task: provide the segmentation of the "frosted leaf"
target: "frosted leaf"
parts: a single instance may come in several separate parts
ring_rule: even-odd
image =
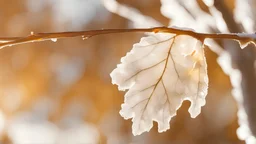
[[[256,45],[254,41],[246,40],[239,40],[238,42],[240,46],[241,50],[242,49],[246,48],[249,44],[253,44]]]
[[[249,44],[253,44],[256,45],[254,41],[252,40],[238,40],[239,44],[241,48],[242,49],[243,49],[249,45]],[[247,37],[247,38],[256,39],[256,34],[250,34],[244,33],[240,33],[236,35],[242,38]]]
[[[192,101],[189,110],[191,117],[196,117],[201,111],[201,106],[205,105],[205,98],[207,94],[208,82],[207,69],[202,43],[193,37],[170,34],[159,33],[150,35],[147,37],[143,37],[139,43],[135,44],[130,52],[128,52],[126,56],[121,59],[121,64],[118,64],[116,69],[113,70],[111,74],[112,79],[112,83],[118,85],[119,90],[129,90],[125,95],[124,104],[121,105],[120,115],[126,119],[132,118],[133,123],[132,130],[134,135],[138,135],[151,129],[155,120],[158,124],[158,131],[161,132],[165,131],[170,128],[169,123],[172,117],[176,115],[176,112],[179,108],[184,100]]]
[[[249,41],[238,41],[241,48],[243,49],[248,46],[248,45],[250,42],[251,41],[247,42]]]

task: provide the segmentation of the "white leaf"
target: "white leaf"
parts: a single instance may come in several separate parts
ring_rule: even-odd
[[[110,74],[112,78],[112,83],[118,85],[119,90],[129,90],[125,95],[124,103],[120,112],[121,116],[127,119],[132,118],[133,123],[132,130],[134,135],[138,135],[151,129],[155,120],[158,124],[158,131],[161,132],[165,131],[170,128],[169,123],[172,117],[176,115],[176,112],[179,108],[184,100],[192,101],[189,110],[191,117],[196,117],[201,111],[201,106],[205,105],[205,98],[207,94],[208,82],[207,69],[202,43],[193,37],[169,34],[158,33],[142,38],[140,42],[134,45],[131,51],[127,53],[127,55],[121,59],[121,64],[118,64],[116,69]]]

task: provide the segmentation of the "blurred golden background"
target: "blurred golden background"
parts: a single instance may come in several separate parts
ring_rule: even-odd
[[[178,112],[177,116],[172,119],[170,130],[163,133],[157,133],[157,124],[150,132],[134,137],[131,133],[131,120],[125,120],[118,114],[123,102],[124,92],[119,92],[116,85],[112,85],[109,74],[116,66],[120,62],[120,58],[129,51],[134,43],[138,42],[143,35],[136,33],[125,34],[114,34],[98,36],[85,40],[78,38],[61,39],[56,42],[48,41],[37,43],[32,43],[9,47],[0,50],[0,144],[7,144],[102,144],[224,144],[243,144],[236,136],[237,122],[237,106],[231,94],[231,86],[228,78],[222,71],[216,61],[217,55],[210,50],[206,49],[209,77],[209,93],[206,99],[206,105],[202,108],[202,112],[197,118],[191,119],[187,111],[190,103],[186,101]],[[131,28],[131,22],[115,14],[110,13],[105,9],[100,0],[10,0],[6,1],[0,0],[1,11],[0,16],[1,25],[0,30],[0,36],[24,36],[29,35],[31,31],[36,32],[48,32],[73,31],[108,28]],[[119,0],[120,3],[126,4],[139,10],[144,14],[154,18],[163,24],[168,25],[169,20],[160,13],[161,2],[157,0]],[[232,10],[234,1],[226,0]]]

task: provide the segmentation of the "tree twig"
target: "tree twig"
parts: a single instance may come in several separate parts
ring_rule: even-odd
[[[178,35],[186,35],[191,36],[199,40],[203,41],[208,38],[213,39],[231,39],[243,42],[243,43],[250,42],[256,43],[256,38],[255,34],[243,34],[231,33],[227,34],[219,33],[214,34],[206,33],[199,33],[189,29],[185,29],[173,27],[153,27],[155,28],[134,29],[107,29],[95,30],[81,31],[67,32],[45,33],[38,33],[36,34],[32,33],[31,35],[23,37],[0,37],[0,49],[5,47],[10,46],[26,43],[43,41],[48,40],[52,40],[54,41],[61,38],[77,37],[81,35],[82,39],[87,39],[93,36],[107,34],[121,33],[136,32],[141,32],[166,33],[170,33]]]

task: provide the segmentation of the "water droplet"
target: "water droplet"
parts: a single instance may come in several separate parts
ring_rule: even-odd
[[[53,42],[57,42],[57,38],[51,38],[52,43]]]
[[[86,40],[90,37],[87,36],[82,36],[82,40]]]

